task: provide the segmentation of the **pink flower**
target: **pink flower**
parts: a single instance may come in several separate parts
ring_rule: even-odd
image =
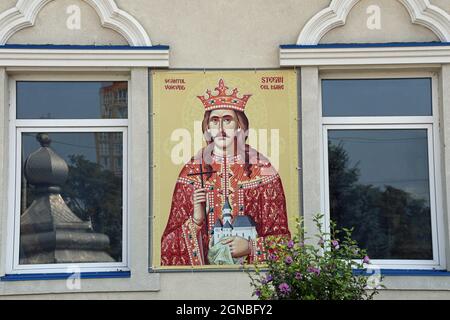
[[[270,255],[269,253],[268,259],[272,261],[276,261],[277,260],[277,256],[276,255],[271,253]]]
[[[289,265],[292,264],[293,260],[291,256],[287,256],[285,259],[285,263]]]
[[[303,278],[301,273],[300,272],[296,272],[295,277],[295,279],[299,280],[303,280],[301,279]]]
[[[262,278],[261,283],[264,285],[272,281],[273,279],[272,275],[268,274],[267,274],[265,279],[263,279]]]
[[[307,271],[311,273],[313,273],[317,275],[320,275],[320,269],[318,268],[312,267],[308,267]]]
[[[294,241],[292,240],[290,240],[287,245],[289,249],[292,249],[294,246]]]
[[[365,257],[364,255],[363,262],[363,263],[368,264],[370,263],[370,258],[366,255]]]
[[[289,285],[287,283],[283,283],[278,286],[278,287],[281,293],[285,295],[289,294],[291,290]]]
[[[331,243],[336,250],[339,249],[339,244],[338,240],[332,240]]]

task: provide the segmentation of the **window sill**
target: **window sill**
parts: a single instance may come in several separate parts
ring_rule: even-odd
[[[381,275],[384,276],[430,276],[435,277],[433,276],[444,277],[450,277],[450,272],[446,270],[425,270],[403,269],[380,269]],[[356,275],[360,275],[369,276],[374,274],[374,271],[368,272],[365,270],[358,269],[360,270],[355,270],[352,272]]]
[[[25,296],[37,294],[58,294],[79,293],[83,294],[92,293],[127,292],[156,292],[161,290],[160,279],[160,274],[149,274],[146,272],[124,270],[126,271],[81,272],[79,280],[74,278],[74,273],[34,274],[8,274],[0,278],[0,300],[2,296]]]
[[[24,281],[47,280],[56,280],[67,279],[75,275],[75,273],[53,273],[55,274],[47,273],[43,273],[39,274],[8,274],[4,276],[0,277],[0,281]],[[119,271],[117,272],[83,272],[79,274],[79,279],[90,279],[113,278],[131,278],[131,271]]]

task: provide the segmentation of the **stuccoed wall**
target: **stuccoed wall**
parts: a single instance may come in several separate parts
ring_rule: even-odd
[[[263,1],[255,0],[242,1],[236,0],[219,0],[215,1],[199,0],[193,5],[192,1],[182,0],[165,1],[161,0],[115,0],[119,7],[132,15],[143,25],[154,44],[165,44],[171,47],[170,63],[172,68],[271,68],[279,66],[278,49],[279,44],[294,44],[305,23],[316,13],[329,5],[330,0],[267,0]],[[8,43],[73,44],[126,44],[124,38],[113,31],[99,26],[99,19],[94,10],[87,4],[80,0],[54,0],[43,9],[39,15],[35,27],[22,30],[11,37]],[[398,1],[386,0],[363,0],[352,9],[345,26],[337,28],[327,34],[322,42],[326,43],[359,42],[432,41],[439,40],[432,32],[424,27],[411,24],[409,15],[404,7]],[[66,8],[73,4],[79,5],[82,13],[81,30],[67,30],[66,25]],[[367,15],[366,8],[376,3],[381,9],[382,30],[369,30],[366,26]],[[0,5],[0,9],[10,7],[15,4],[15,0],[5,0]],[[435,0],[436,4],[450,10],[449,0]]]
[[[161,278],[161,290],[158,292],[119,292],[97,293],[82,293],[75,291],[69,294],[60,294],[56,295],[57,299],[218,299],[249,299],[251,295],[251,291],[248,285],[248,277],[242,273],[176,273],[172,274],[163,274]],[[448,289],[449,281],[439,286],[433,278],[399,277],[394,281],[386,279],[386,285],[393,289],[387,290],[382,290],[376,298],[393,300],[400,299],[449,299],[449,291],[442,288],[446,285]],[[41,295],[29,295],[3,296],[2,299],[54,299],[55,294],[45,294]],[[412,283],[408,289],[398,290],[399,286],[405,287],[408,283]],[[417,281],[421,282],[420,286],[413,286]],[[215,290],[210,290],[213,285]],[[107,280],[97,280],[100,281],[109,281]]]
[[[115,0],[119,7],[132,15],[144,26],[154,45],[161,44],[170,46],[170,68],[279,68],[278,48],[280,44],[294,44],[305,23],[316,13],[329,5],[330,0],[246,0],[198,0],[194,2],[187,0]],[[93,9],[81,0],[54,0],[43,9],[37,19],[35,27],[21,30],[8,40],[9,44],[126,44],[124,38],[112,30],[101,27],[99,18]],[[410,17],[406,10],[399,2],[391,0],[362,0],[349,15],[346,26],[340,27],[328,33],[321,42],[377,42],[408,41],[437,41],[437,37],[428,29],[410,23]],[[128,292],[86,293],[74,291],[70,294],[59,294],[57,298],[68,299],[104,298],[179,299],[248,299],[252,293],[247,275],[243,273],[186,272],[182,273],[161,273],[159,281],[161,290],[154,292]],[[388,277],[385,282],[391,290],[383,291],[379,298],[395,299],[434,298],[450,299],[450,279],[446,277]],[[365,9],[372,4],[378,4],[382,11],[382,30],[369,30],[365,27],[367,16]],[[75,3],[81,7],[81,30],[68,30],[65,25],[67,17],[66,7]],[[432,0],[431,2],[450,12],[450,0]],[[3,298],[55,298],[54,294],[28,296],[3,296]],[[12,7],[16,0],[0,0],[0,12]],[[45,282],[23,282],[16,284],[23,288],[45,285]],[[57,280],[53,284],[65,286],[65,281]],[[97,279],[98,284],[115,280]],[[142,241],[146,243],[148,235],[142,234]],[[144,91],[138,95],[148,94]],[[144,203],[149,200],[141,198]]]
[[[200,0],[195,2],[184,0],[165,1],[161,0],[121,0],[116,2],[119,7],[132,15],[143,25],[154,44],[171,45],[171,67],[208,68],[253,68],[278,67],[278,45],[285,43],[294,43],[304,23],[319,10],[328,6],[330,0],[286,0],[282,1],[272,0],[258,1],[220,0],[216,1]],[[98,36],[93,32],[85,32],[85,30],[99,30],[99,23],[95,16],[94,10],[80,0],[56,0],[43,9],[37,22],[36,27],[20,31],[10,39],[8,43],[52,43],[70,43],[74,41],[80,44],[122,44],[122,38],[115,36]],[[82,31],[70,31],[65,27],[66,9],[69,4],[82,4]],[[12,5],[15,1],[9,1]]]
[[[434,5],[438,6],[444,10],[447,10],[445,11],[450,12],[450,2],[447,0],[431,0],[430,3]]]
[[[14,6],[17,1],[13,0],[4,0],[0,2],[0,12],[2,12]]]
[[[246,274],[242,273],[167,273],[161,275],[161,287],[159,292],[119,292],[97,293],[82,293],[75,291],[69,294],[56,294],[2,296],[1,299],[56,299],[99,299],[209,299],[219,300],[230,299],[251,299],[251,289],[248,284],[248,278]],[[450,281],[440,277],[389,277],[385,281],[386,286],[391,289],[385,290],[381,290],[376,299],[400,300],[407,299],[450,299],[450,294],[448,290],[450,286]],[[114,280],[100,279],[98,281],[112,281]],[[65,281],[60,284],[64,285]],[[210,289],[214,286],[214,290]]]
[[[115,0],[119,7],[133,15],[145,28],[154,44],[170,45],[171,49],[170,63],[172,68],[270,68],[279,66],[278,55],[278,45],[283,44],[294,44],[305,23],[316,13],[329,5],[330,0],[288,0],[282,1],[272,0],[258,1],[220,0],[212,2],[207,0],[199,0],[193,5],[191,1],[181,0],[166,1],[160,0]],[[35,27],[22,30],[9,39],[8,43],[73,44],[127,44],[122,36],[109,29],[101,28],[98,17],[93,9],[81,0],[57,0],[49,3],[39,14]],[[322,43],[374,42],[437,41],[438,39],[430,30],[422,26],[412,24],[408,12],[400,2],[389,0],[361,0],[350,13],[345,26],[334,29],[323,38]],[[68,30],[66,26],[66,7],[75,3],[81,7],[81,30]],[[369,30],[366,26],[367,17],[366,8],[374,3],[381,8],[381,30]],[[0,9],[11,7],[16,1],[8,0],[0,5]],[[444,5],[450,11],[450,3],[445,0],[440,0]]]

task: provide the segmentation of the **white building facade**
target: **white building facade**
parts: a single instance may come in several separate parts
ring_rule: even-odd
[[[151,137],[152,127],[150,75],[153,69],[295,69],[298,73],[301,212],[307,229],[314,230],[313,214],[325,212],[325,226],[331,218],[329,156],[329,143],[364,131],[366,138],[357,137],[360,144],[383,139],[382,135],[401,131],[405,135],[389,138],[399,141],[415,139],[424,142],[413,150],[423,149],[425,169],[421,187],[412,187],[408,191],[426,194],[430,228],[426,248],[413,248],[411,258],[397,259],[393,256],[372,261],[385,275],[385,287],[377,298],[392,299],[450,299],[450,181],[450,0],[366,0],[202,1],[122,0],[1,0],[0,5],[0,236],[0,298],[28,298],[37,295],[41,298],[84,299],[88,298],[191,299],[251,299],[251,289],[247,275],[243,271],[225,272],[159,272],[152,269],[152,213]],[[120,230],[111,230],[109,221],[91,219],[92,224],[108,235],[112,250],[110,254],[116,262],[108,264],[89,264],[70,271],[66,265],[54,265],[47,269],[19,265],[20,214],[33,198],[33,186],[26,190],[20,188],[22,164],[27,155],[36,149],[31,138],[36,132],[48,132],[61,157],[71,166],[86,169],[93,178],[98,167],[83,162],[97,157],[95,137],[106,133],[105,140],[111,142],[108,151],[118,162],[110,165],[121,169],[114,174],[92,183],[91,195],[108,185],[114,197],[92,207],[106,205],[121,207],[121,214],[113,215],[119,222]],[[406,109],[396,114],[389,105],[382,114],[344,109],[341,114],[327,113],[327,97],[339,96],[341,81],[361,81],[386,81],[428,79],[425,84],[402,82],[398,87],[399,96],[407,96],[424,88],[429,106],[424,112]],[[83,106],[82,96],[96,101],[98,89],[114,86],[127,87],[128,111],[108,118],[71,105],[72,100]],[[46,97],[39,92],[70,93],[71,87],[75,93],[69,101],[61,100],[59,105],[72,109],[69,117],[59,116],[60,108],[45,108]],[[387,168],[366,175],[368,185],[376,185],[394,159],[380,157],[375,160]],[[70,285],[61,274],[69,273],[81,276],[80,285]],[[84,158],[72,158],[72,149],[76,144],[85,146]],[[31,103],[40,104],[44,111],[37,115],[27,106]],[[245,237],[256,237],[256,230],[246,225]],[[67,192],[67,199],[77,191],[75,183]],[[413,185],[417,182],[396,181],[397,185]],[[87,208],[92,204],[82,202],[71,205]],[[112,141],[121,140],[115,150]],[[208,290],[213,282],[215,291]]]

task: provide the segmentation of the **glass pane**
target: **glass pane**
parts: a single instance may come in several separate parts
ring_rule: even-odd
[[[82,263],[93,262],[122,262],[122,241],[123,183],[122,152],[123,136],[121,132],[92,132],[90,133],[52,133],[46,134],[22,133],[22,165],[20,237],[20,264]]]
[[[21,81],[17,83],[17,119],[126,119],[128,111],[128,85],[126,81],[118,82],[41,82]]]
[[[322,87],[323,116],[341,116],[345,117],[358,116],[432,116],[432,103],[431,82],[431,78],[419,78],[417,79],[362,79],[340,80],[322,80]]]
[[[362,247],[367,249],[370,257],[376,259],[432,259],[432,244],[427,134],[426,129],[413,129],[411,130],[328,130],[330,210],[331,219],[337,222],[338,227],[354,228],[354,238]]]

